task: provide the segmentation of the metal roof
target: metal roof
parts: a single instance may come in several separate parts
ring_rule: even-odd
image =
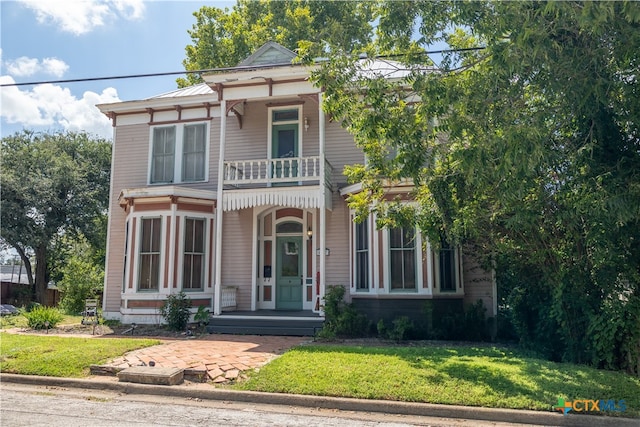
[[[173,98],[201,95],[213,94],[215,92],[205,83],[201,83],[199,84],[175,90],[147,98],[146,99]]]

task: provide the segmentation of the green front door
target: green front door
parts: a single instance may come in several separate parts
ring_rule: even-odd
[[[276,237],[276,309],[289,310],[302,310],[302,278],[303,274],[302,267],[302,238],[299,235],[290,237]]]
[[[288,160],[276,161],[272,172],[274,178],[298,178],[298,167],[297,160],[293,159],[298,157],[298,124],[274,124],[272,138],[272,159],[292,159],[292,160]]]

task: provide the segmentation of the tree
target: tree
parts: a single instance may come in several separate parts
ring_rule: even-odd
[[[314,79],[326,89],[326,109],[350,130],[367,155],[368,163],[346,170],[351,180],[363,182],[364,191],[349,200],[362,214],[374,208],[382,225],[410,217],[436,242],[442,233],[455,242],[472,241],[482,253],[496,255],[501,283],[522,343],[545,351],[549,357],[640,372],[640,160],[640,105],[638,75],[640,60],[640,4],[630,2],[389,2],[382,4],[377,52],[397,54],[398,68],[410,70],[406,77],[396,81],[359,72],[363,62],[353,58],[335,57]],[[418,207],[384,202],[381,177],[413,178]],[[433,69],[424,49],[441,40],[455,50],[445,55],[439,69]]]
[[[298,50],[302,54],[310,56],[325,54],[327,49],[338,49],[347,51],[358,50],[369,44],[372,35],[373,3],[344,1],[272,0],[255,1],[251,0],[239,0],[233,9],[204,6],[194,13],[196,21],[189,33],[194,43],[186,47],[186,59],[182,62],[186,70],[198,70],[236,66],[267,41],[275,41],[292,50]],[[189,74],[186,79],[178,79],[178,86],[183,87],[201,82],[198,74]]]
[[[69,314],[77,314],[82,312],[85,307],[85,300],[89,298],[97,298],[99,291],[103,290],[104,272],[102,268],[102,264],[96,264],[92,258],[93,249],[86,239],[80,238],[76,242],[70,243],[73,248],[73,253],[66,257],[64,266],[61,268],[62,278],[57,284],[62,295],[60,303],[60,308]]]
[[[105,231],[96,229],[94,221],[105,215],[108,209],[111,151],[111,145],[107,140],[93,138],[84,133],[63,132],[57,133],[38,133],[24,131],[2,139],[3,167],[0,175],[2,187],[1,233],[3,240],[17,251],[23,262],[32,287],[35,300],[41,303],[45,303],[45,293],[51,270],[48,260],[49,251],[56,237],[81,233],[86,236],[102,235]],[[36,264],[35,280],[32,266],[28,255],[29,251],[34,251]]]

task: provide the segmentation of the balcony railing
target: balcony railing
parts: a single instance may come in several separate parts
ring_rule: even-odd
[[[321,156],[312,156],[308,157],[296,157],[267,159],[224,161],[223,184],[233,186],[257,186],[284,183],[292,185],[317,184],[323,183],[330,186],[331,166],[325,159],[325,176],[321,178],[320,162]]]

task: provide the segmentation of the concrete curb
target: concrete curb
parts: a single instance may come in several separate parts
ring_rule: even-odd
[[[178,386],[163,386],[107,381],[99,379],[81,379],[34,376],[1,373],[0,382],[45,386],[117,391],[121,393],[169,396],[210,400],[238,401],[248,403],[294,406],[367,412],[378,412],[404,415],[472,419],[499,422],[571,427],[579,427],[587,425],[591,427],[623,427],[640,425],[640,419],[576,414],[563,415],[559,413],[522,410],[501,409],[420,403],[330,397],[243,391],[220,389],[187,388]]]

